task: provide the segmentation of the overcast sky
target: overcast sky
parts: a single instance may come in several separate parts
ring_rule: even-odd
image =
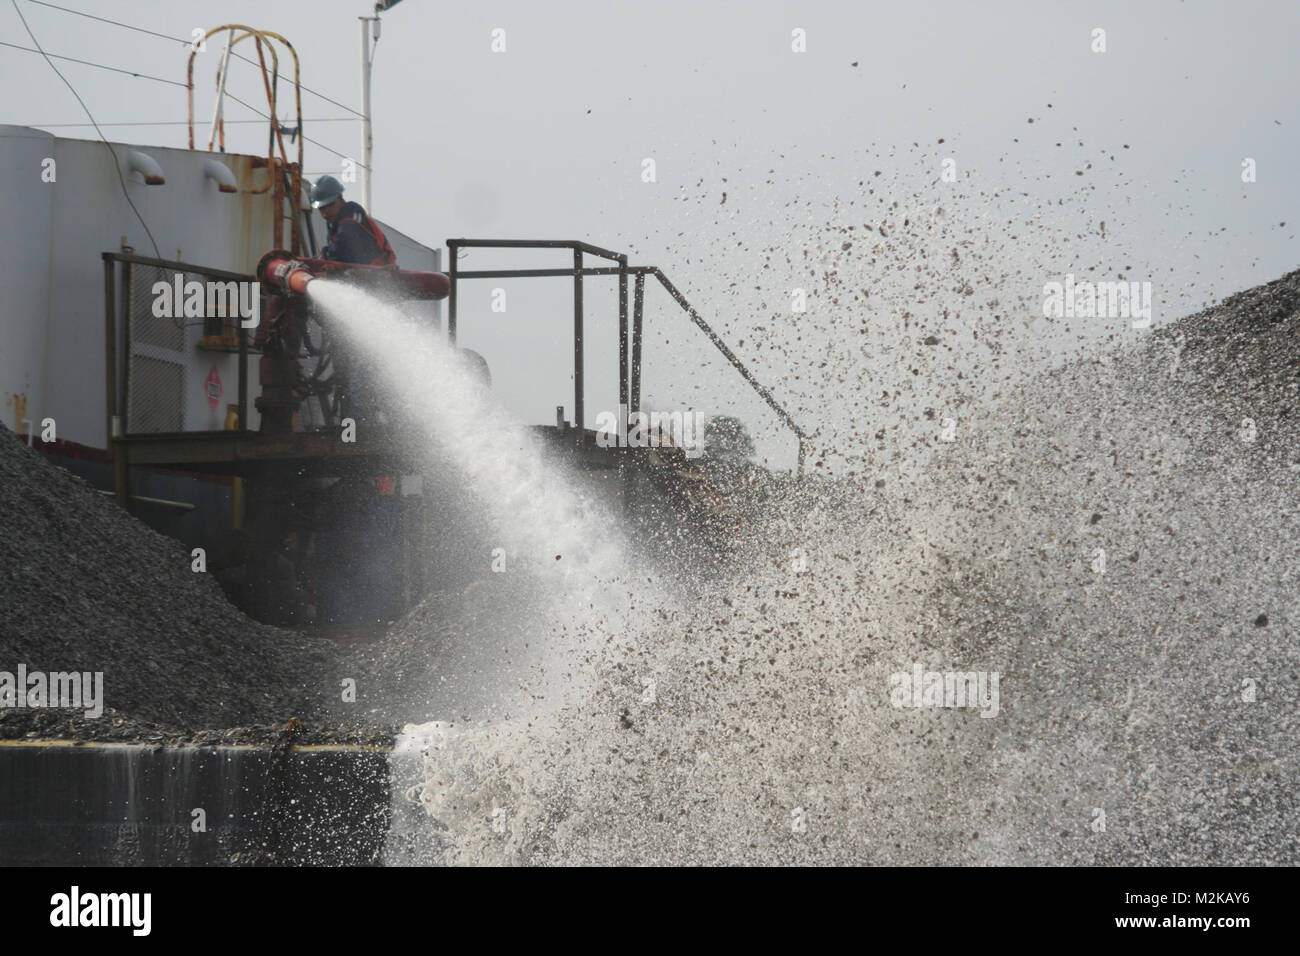
[[[1158,323],[1297,267],[1300,5],[1293,2],[1027,3],[523,2],[456,4],[407,0],[385,14],[374,68],[374,214],[433,247],[450,237],[582,238],[661,267],[724,335],[805,423],[827,413],[825,392],[789,371],[810,341],[780,323],[792,285],[819,286],[796,265],[761,270],[770,249],[831,245],[827,221],[854,222],[846,206],[867,207],[871,181],[895,199],[930,206],[941,193],[941,161],[953,158],[962,197],[945,213],[979,218],[1021,285],[1031,293],[1053,277],[1034,252],[1073,230],[1098,240],[1077,266],[1054,254],[1051,267],[1154,282]],[[358,20],[370,5],[346,0],[190,2],[182,0],[60,0],[60,5],[176,37],[229,21],[282,32],[299,49],[306,86],[352,108],[359,107]],[[567,283],[548,279],[547,291],[512,283],[505,317],[488,312],[489,285],[466,296],[463,340],[487,354],[507,402],[536,421],[546,421],[569,387]],[[32,30],[49,52],[183,82],[186,51],[181,45],[20,0]],[[180,87],[59,62],[101,124],[177,122],[104,128],[113,140],[183,147],[186,92]],[[82,111],[39,56],[0,46],[0,87],[9,92],[2,120],[90,138]],[[665,407],[698,400],[705,411],[720,411],[736,385],[716,365],[717,397],[687,396],[696,344],[662,295],[651,299],[652,338],[693,344],[647,376],[647,397]],[[305,93],[306,135],[359,160],[359,128],[349,111]],[[589,359],[589,414],[612,403],[613,363],[597,349]],[[266,101],[253,66],[232,69],[231,92],[261,109]],[[612,344],[613,298],[592,294],[591,335]],[[231,151],[264,152],[266,127],[246,124],[227,130]],[[198,57],[199,116],[208,114],[216,51]],[[0,5],[0,38],[30,46],[9,0]],[[308,143],[308,173],[339,172],[339,157]],[[563,256],[508,260],[519,267],[561,262]],[[1258,181],[1243,184],[1241,162],[1253,158]],[[839,264],[874,282],[865,260]],[[1093,29],[1105,29],[1106,52],[1093,52]],[[806,31],[806,53],[791,50],[795,29]],[[646,158],[655,160],[656,182],[641,181]],[[491,50],[496,28],[504,29],[505,52]],[[464,267],[507,261],[479,256]],[[228,119],[252,116],[233,104]]]

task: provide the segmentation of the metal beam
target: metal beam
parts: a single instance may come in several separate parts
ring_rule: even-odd
[[[532,240],[510,239],[472,239],[461,238],[447,240],[448,246],[453,244],[467,248],[574,248],[577,242],[570,240]]]
[[[628,373],[629,351],[628,334],[629,330],[628,301],[628,287],[627,283],[628,271],[626,255],[620,258],[619,277],[619,308],[618,331],[619,369],[619,394],[620,414],[623,414],[628,405],[629,393],[629,382]]]
[[[780,406],[765,387],[759,383],[729,348],[658,268],[650,270],[669,293],[688,314],[692,320],[773,410],[784,423],[802,439],[807,437],[782,406]]]
[[[121,269],[119,289],[119,305],[117,314],[122,317],[122,379],[118,406],[119,410],[120,435],[125,436],[129,433],[133,342],[131,313],[135,263]]]
[[[236,319],[238,327],[239,343],[238,359],[239,363],[238,374],[238,429],[243,430],[250,430],[248,415],[248,342],[247,330],[242,320],[242,316],[237,315]]]
[[[448,313],[448,334],[450,343],[455,347],[457,334],[458,271],[458,250],[461,240],[449,240],[447,242],[449,253],[449,263],[447,273],[449,280]]]
[[[271,435],[244,431],[221,431],[168,433],[119,439],[119,447],[129,449],[131,464],[173,468],[204,473],[247,473],[249,466],[287,463],[302,464],[374,460],[413,463],[419,456],[407,439],[398,434],[381,434],[373,427],[365,430],[367,437],[359,435],[355,442],[342,442],[338,432],[301,432]]]
[[[575,247],[588,254],[613,261],[626,261],[626,257],[622,254],[601,248],[582,241],[575,242]]]
[[[106,399],[106,448],[110,448],[113,435],[113,419],[116,412],[116,370],[115,311],[115,264],[108,254],[103,254],[105,302],[105,343],[106,365],[105,373]]]
[[[575,247],[573,254],[574,260],[574,385],[575,391],[574,418],[576,441],[580,447],[585,440],[584,420],[583,333],[583,252]]]
[[[632,331],[632,347],[629,394],[629,412],[636,412],[640,411],[643,316],[645,277],[645,272],[638,272],[635,277]]]
[[[106,372],[106,437],[105,448],[111,453],[114,476],[114,493],[117,504],[124,509],[129,509],[129,474],[126,450],[116,439],[114,426],[118,422],[117,341],[116,305],[117,301],[116,274],[119,267],[110,253],[104,253],[102,257],[104,269],[105,295]]]
[[[449,246],[454,242],[458,246],[469,248],[568,248],[617,262],[623,255],[579,240],[532,240],[510,239],[463,239],[447,240]]]
[[[470,270],[457,272],[457,277],[461,279],[482,278],[498,278],[571,277],[575,276],[575,270],[571,268],[564,269],[556,268],[552,269],[481,270]],[[583,276],[618,276],[624,273],[625,269],[618,267],[598,267],[594,268],[585,268],[580,271]],[[648,271],[648,267],[634,267],[626,270],[628,272],[635,272],[637,268]]]
[[[184,262],[139,256],[131,254],[104,252],[102,256],[119,262],[160,267],[174,271],[198,273],[208,277],[237,281],[246,281],[257,282],[257,278],[254,274],[232,272]]]

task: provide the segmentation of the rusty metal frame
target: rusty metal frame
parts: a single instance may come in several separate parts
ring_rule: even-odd
[[[227,30],[227,52],[244,39],[254,39],[268,107],[269,138],[267,156],[268,182],[266,187],[248,191],[256,193],[271,191],[275,211],[272,242],[274,248],[283,248],[283,220],[290,219],[290,252],[299,253],[302,248],[302,232],[298,214],[311,211],[301,206],[304,141],[299,58],[293,45],[283,36],[273,31],[256,29],[243,24],[229,23],[207,30],[196,44]],[[297,162],[289,162],[277,113],[279,68],[275,42],[282,44],[292,56],[297,130]],[[194,58],[197,51],[192,43],[186,67],[188,148],[194,150]],[[225,151],[223,111],[215,116],[221,153]],[[224,68],[218,76],[218,98],[223,95],[228,76]],[[269,73],[263,49],[264,43],[272,56]],[[294,213],[286,218],[283,210],[286,200]],[[207,149],[212,152],[212,139],[210,135]],[[288,173],[288,183],[284,179],[284,173]],[[278,145],[279,159],[275,156]]]

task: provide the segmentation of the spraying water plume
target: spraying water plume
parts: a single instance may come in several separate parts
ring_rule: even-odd
[[[379,377],[393,404],[388,406],[409,433],[428,443],[426,453],[452,461],[466,485],[480,501],[510,559],[531,570],[556,567],[563,577],[588,590],[594,599],[603,592],[595,582],[615,580],[625,573],[625,558],[616,533],[617,522],[592,499],[581,494],[547,456],[540,440],[497,402],[473,365],[438,333],[408,319],[398,308],[346,283],[319,280],[310,284],[310,292],[350,348],[365,351],[369,371]]]
[[[528,649],[526,675],[512,670],[510,680],[527,690],[507,697],[502,688],[493,708],[476,698],[478,720],[428,720],[407,724],[398,742],[395,769],[401,785],[395,788],[444,825],[489,817],[485,801],[507,802],[492,772],[501,749],[520,755],[537,741],[554,742],[564,713],[602,687],[636,654],[637,615],[652,607],[662,614],[671,602],[644,573],[634,577],[622,530],[613,513],[582,490],[533,433],[496,402],[477,368],[435,331],[369,292],[338,282],[315,280],[308,291],[346,347],[365,357],[365,371],[377,376],[387,397],[385,408],[402,432],[425,444],[423,456],[451,462],[463,485],[481,505],[492,539],[483,543],[483,552],[500,547],[508,558],[507,568],[510,585],[505,601],[486,613],[494,635],[458,634],[468,656],[503,629],[519,628]],[[426,822],[399,823],[407,808],[398,803],[394,834],[405,833],[419,844],[432,837]],[[508,789],[516,813],[521,796],[544,778],[535,765],[527,781],[517,777]],[[430,646],[424,652],[434,658],[442,649]],[[430,859],[426,847],[415,858]]]
[[[561,480],[516,436],[522,460],[493,468],[503,450],[484,438],[482,420],[519,430],[468,384],[449,348],[402,331],[400,318],[347,290],[322,297],[372,349],[429,438],[500,496],[488,505],[517,548],[543,556],[559,540],[584,557],[551,577],[558,595],[546,656],[579,666],[581,688],[548,712],[520,711],[483,727],[450,720],[406,728],[395,765],[397,792],[389,862],[518,863],[974,863],[1295,862],[1294,842],[1284,837],[1293,812],[1294,696],[1279,683],[1276,709],[1255,702],[1256,676],[1293,674],[1296,543],[1291,527],[1262,513],[1274,501],[1293,513],[1296,425],[1284,412],[1294,354],[1297,277],[1293,275],[1130,348],[1114,349],[1012,388],[1002,401],[971,407],[959,431],[910,482],[833,481],[772,503],[758,521],[742,566],[701,587],[687,606],[656,600],[607,575],[636,565],[606,542],[612,527],[582,496],[532,494]],[[946,687],[971,678],[1001,699],[966,707]],[[437,398],[415,398],[435,373],[453,383]],[[1232,437],[1246,407],[1262,440]],[[896,694],[933,673],[942,693]],[[807,558],[792,566],[789,547],[797,541]],[[464,408],[445,405],[463,390]]]

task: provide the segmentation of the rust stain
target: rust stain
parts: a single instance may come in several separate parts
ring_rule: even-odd
[[[28,399],[26,393],[6,394],[5,405],[13,409],[13,430],[15,434],[21,434],[22,421],[27,418],[27,407]]]

